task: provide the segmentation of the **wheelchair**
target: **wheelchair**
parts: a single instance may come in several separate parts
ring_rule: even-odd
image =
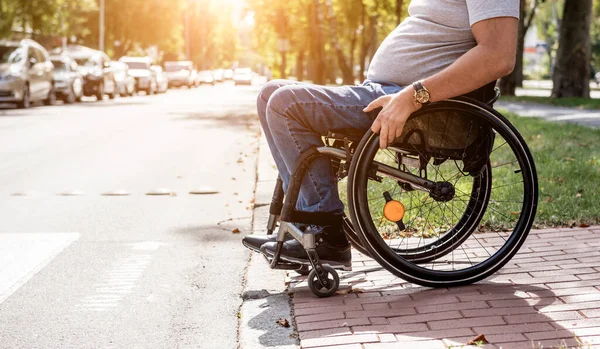
[[[321,263],[315,249],[315,235],[303,234],[298,224],[328,225],[334,217],[326,213],[297,212],[296,205],[303,179],[312,161],[321,156],[329,157],[340,188],[340,197],[346,194],[346,211],[343,217],[344,231],[355,249],[376,261],[395,276],[416,284],[428,287],[450,287],[470,284],[488,277],[500,269],[515,255],[526,239],[535,218],[538,196],[538,183],[534,160],[525,141],[514,126],[492,106],[500,94],[493,83],[466,95],[430,104],[410,116],[401,135],[386,149],[380,149],[378,135],[368,130],[365,134],[331,130],[322,147],[307,150],[298,159],[285,194],[281,179],[277,180],[270,207],[267,234],[277,233],[277,249],[273,255],[264,254],[271,268],[295,270],[308,276],[309,289],[318,297],[328,297],[336,294],[340,281],[336,268]],[[307,253],[310,263],[305,265],[285,261],[281,256],[282,244],[290,236],[301,242]]]

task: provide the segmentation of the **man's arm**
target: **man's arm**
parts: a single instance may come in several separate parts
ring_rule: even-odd
[[[451,65],[442,71],[423,80],[423,84],[430,92],[431,102],[443,100],[471,92],[491,82],[511,73],[515,65],[518,22],[517,18],[507,17],[499,17],[485,20],[475,23],[471,29],[478,44],[462,56]],[[421,108],[421,105],[414,100],[414,89],[410,86],[395,94],[381,97],[371,103],[364,111],[367,112],[382,106],[383,108],[372,126],[372,131],[380,133],[380,147],[384,148],[396,138],[401,135],[404,125],[411,114]]]

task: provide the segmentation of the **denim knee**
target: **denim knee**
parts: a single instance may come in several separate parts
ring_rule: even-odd
[[[266,116],[266,111],[268,102],[273,94],[280,88],[286,85],[290,82],[285,80],[279,79],[276,80],[272,80],[266,83],[261,89],[257,99],[257,106],[259,110],[259,115],[261,118]]]
[[[268,101],[267,108],[268,111],[272,111],[276,113],[287,117],[286,112],[298,102],[294,90],[302,87],[290,85],[280,87],[272,93]]]

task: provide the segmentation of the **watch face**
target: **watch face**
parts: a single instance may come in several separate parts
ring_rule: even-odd
[[[420,90],[416,92],[416,98],[418,102],[422,104],[427,103],[428,103],[430,98],[429,93],[425,90]]]

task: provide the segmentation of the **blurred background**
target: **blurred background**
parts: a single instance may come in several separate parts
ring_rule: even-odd
[[[58,53],[76,44],[105,52],[113,61],[125,56],[148,56],[155,65],[169,61],[191,61],[196,70],[250,68],[255,72],[269,78],[292,78],[320,83],[336,83],[353,84],[363,80],[370,60],[381,42],[407,15],[408,0],[160,0],[0,0],[0,37],[14,39],[31,38],[51,52]],[[515,95],[515,88],[523,86],[523,80],[552,80],[560,86],[552,93],[556,96],[589,96],[585,79],[598,83],[595,74],[600,65],[600,3],[595,0],[572,1],[558,0],[521,0],[520,62],[515,72],[501,83],[503,95]]]

